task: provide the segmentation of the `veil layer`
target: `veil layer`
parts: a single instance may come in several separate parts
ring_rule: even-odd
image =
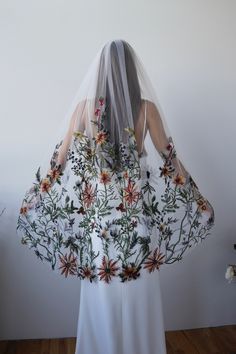
[[[39,167],[32,185],[26,192],[20,210],[17,228],[22,243],[32,248],[39,259],[49,262],[53,269],[66,276],[73,275],[92,282],[100,280],[109,283],[117,276],[123,282],[136,279],[145,271],[150,273],[164,266],[179,261],[192,249],[209,235],[214,222],[214,210],[211,204],[202,194],[178,154],[155,92],[142,63],[132,47],[125,40],[115,40],[108,42],[100,49],[92,63],[66,115],[60,137],[50,159]]]

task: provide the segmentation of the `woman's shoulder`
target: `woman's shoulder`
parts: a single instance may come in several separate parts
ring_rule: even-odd
[[[145,109],[145,105],[146,103],[146,108],[150,115],[151,112],[152,113],[157,113],[158,111],[157,105],[154,102],[147,99],[141,99],[141,109],[143,110]]]

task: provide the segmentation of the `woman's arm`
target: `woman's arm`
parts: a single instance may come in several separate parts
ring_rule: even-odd
[[[73,133],[75,130],[76,123],[77,119],[78,106],[77,106],[71,118],[69,127],[67,132],[60,147],[58,151],[57,164],[61,166],[61,169],[64,169],[66,161],[66,157],[68,152],[69,146],[70,146]]]
[[[58,169],[62,172],[64,170],[66,162],[67,156],[68,151],[70,146],[73,134],[78,129],[84,132],[85,128],[84,112],[85,102],[83,101],[78,104],[75,109],[72,115],[68,129],[64,138],[58,150],[55,158],[54,163]],[[51,174],[51,169],[49,169],[47,174]],[[80,122],[78,122],[78,117],[79,115]]]
[[[149,101],[148,100],[147,111],[147,125],[153,143],[156,149],[162,157],[163,152],[165,156],[168,155],[167,147],[169,143],[169,141],[164,128],[160,114],[155,104]],[[175,174],[178,174],[184,177],[188,182],[190,179],[193,190],[194,198],[197,200],[203,199],[206,203],[206,211],[207,211],[213,214],[213,209],[209,202],[202,196],[197,186],[192,177],[183,165],[176,155],[176,157],[171,158],[171,162],[175,169]]]
[[[166,134],[160,114],[155,104],[149,101],[148,100],[147,111],[147,125],[153,143],[156,149],[162,157],[163,152],[166,156],[167,151],[167,147],[169,144],[169,140]],[[173,157],[171,162],[174,165],[176,174],[178,173],[187,178],[189,174],[186,170],[181,162],[178,158]]]

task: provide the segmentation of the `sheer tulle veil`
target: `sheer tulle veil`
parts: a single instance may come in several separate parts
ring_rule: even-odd
[[[105,189],[102,193],[107,193],[108,182],[118,186],[124,173],[129,185],[119,189],[119,196],[114,199],[114,204],[110,204],[112,196],[103,204],[110,208],[106,215],[114,216],[113,212],[121,212],[124,219],[125,211],[141,198],[144,203],[140,207],[141,218],[134,214],[131,221],[145,219],[146,228],[155,241],[157,248],[163,256],[163,264],[170,264],[181,259],[185,253],[208,236],[214,223],[214,209],[208,200],[202,195],[177,150],[163,113],[155,90],[141,60],[133,48],[127,41],[119,39],[106,42],[100,49],[91,64],[70,106],[60,127],[55,133],[53,141],[57,140],[57,146],[51,146],[51,153],[46,156],[36,174],[36,181],[26,194],[21,207],[18,223],[18,229],[23,243],[34,249],[39,258],[49,261],[55,270],[57,257],[62,257],[62,249],[79,254],[81,238],[76,232],[85,228],[86,215],[90,215],[90,219],[95,218],[96,214],[101,206],[99,201],[92,213],[95,192],[99,194],[99,183],[104,185]],[[144,256],[147,251],[147,244],[140,246]],[[77,231],[75,231],[76,218],[85,218],[77,223]],[[134,184],[141,188],[137,193]],[[119,197],[123,199],[116,205]],[[119,223],[116,218],[116,228]],[[99,175],[99,182],[95,182]],[[88,187],[91,193],[89,198]],[[99,173],[95,165],[99,167]],[[110,191],[114,188],[110,185]],[[125,194],[129,190],[130,195]],[[88,232],[86,237],[90,237]]]

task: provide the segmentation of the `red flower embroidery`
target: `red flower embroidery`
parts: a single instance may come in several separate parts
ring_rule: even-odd
[[[105,98],[101,97],[100,96],[99,101],[100,106],[103,106],[104,104],[104,99]]]
[[[91,279],[93,276],[93,272],[91,268],[92,267],[86,266],[85,266],[81,268],[81,274],[83,278]]]
[[[108,184],[111,180],[110,174],[106,171],[102,171],[100,175],[100,182],[104,184]]]
[[[166,147],[167,150],[170,151],[172,150],[173,146],[169,143]]]
[[[88,183],[85,188],[83,194],[83,201],[85,205],[86,208],[89,208],[94,201],[95,199],[95,193],[91,184],[92,183]]]
[[[102,259],[102,263],[101,267],[97,268],[101,271],[97,274],[100,276],[100,280],[104,280],[107,284],[108,283],[111,281],[111,277],[114,276],[116,276],[116,271],[120,268],[116,266],[116,264],[118,261],[111,260],[107,260],[105,256],[105,254]]]
[[[48,174],[54,182],[55,179],[56,180],[58,180],[60,177],[61,173],[59,168],[54,168],[50,170]]]
[[[133,203],[138,201],[140,194],[137,190],[137,186],[129,180],[128,185],[125,189],[124,187],[124,199],[130,206]]]
[[[68,257],[67,254],[64,256],[59,255],[60,260],[61,264],[62,265],[58,268],[61,269],[62,269],[61,274],[64,274],[66,278],[69,274],[72,275],[76,275],[77,273],[77,259],[73,254],[71,251]]]
[[[100,116],[101,109],[97,108],[95,111],[95,115],[98,116]]]
[[[154,271],[155,269],[159,269],[160,265],[164,263],[163,258],[164,260],[165,255],[164,255],[158,251],[158,247],[153,251],[153,255],[146,258],[148,259],[144,262],[144,268],[146,268],[149,272],[150,273]]]

